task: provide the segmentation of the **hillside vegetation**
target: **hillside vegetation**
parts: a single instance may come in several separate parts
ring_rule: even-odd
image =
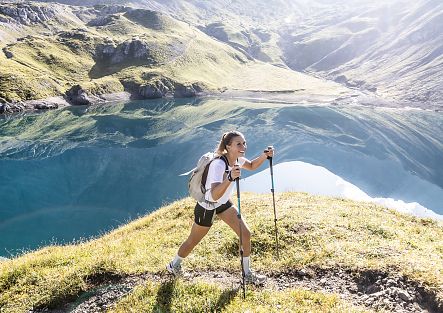
[[[349,302],[339,294],[334,295],[320,290],[312,291],[289,284],[285,286],[282,281],[289,278],[296,282],[305,280],[299,273],[332,272],[331,280],[342,271],[352,274],[352,280],[361,282],[354,295],[361,298],[375,292],[368,287],[381,277],[399,277],[414,288],[415,301],[431,312],[441,311],[443,300],[443,226],[440,222],[404,215],[370,203],[360,203],[342,199],[312,196],[305,193],[282,193],[276,195],[280,244],[280,259],[275,258],[273,213],[270,196],[244,193],[242,197],[242,211],[252,231],[253,267],[260,272],[267,274],[274,283],[283,287],[275,289],[271,285],[263,289],[248,287],[246,300],[242,300],[237,281],[230,284],[217,283],[217,275],[239,275],[238,240],[225,224],[217,220],[209,233],[184,262],[186,269],[209,277],[206,281],[172,280],[164,274],[164,268],[188,233],[193,220],[193,201],[189,198],[175,202],[96,239],[66,246],[49,246],[0,263],[0,308],[2,312],[25,312],[33,308],[58,307],[73,300],[84,292],[93,289],[102,282],[132,275],[146,275],[145,281],[113,304],[115,312],[140,311],[219,311],[228,312],[250,310],[268,312],[287,311],[310,312],[367,312],[390,307],[385,303]],[[395,300],[394,305],[400,305],[398,312],[410,312],[415,310],[411,303]]]
[[[334,83],[330,83],[289,70],[253,60],[247,54],[215,39],[189,24],[156,11],[119,6],[98,5],[94,7],[79,7],[60,4],[36,3],[0,3],[0,36],[4,39],[0,47],[4,51],[0,56],[0,102],[22,101],[64,95],[73,103],[85,104],[100,100],[97,96],[127,91],[134,98],[184,97],[227,90],[282,91],[305,95],[316,94],[331,96],[335,98],[348,94],[349,90]],[[24,18],[17,12],[25,12]]]

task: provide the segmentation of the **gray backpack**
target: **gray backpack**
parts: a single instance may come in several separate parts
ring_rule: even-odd
[[[215,159],[222,159],[225,163],[225,172],[228,172],[228,161],[225,156],[216,156],[216,154],[212,152],[208,152],[200,157],[196,167],[190,171],[186,173],[180,175],[180,176],[192,174],[191,175],[188,182],[188,188],[190,196],[199,202],[211,202],[207,200],[205,198],[206,191],[210,190],[205,188],[209,167],[210,163]]]

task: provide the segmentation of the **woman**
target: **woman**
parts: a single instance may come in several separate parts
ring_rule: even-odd
[[[230,199],[235,186],[234,180],[241,176],[241,168],[249,170],[255,170],[269,157],[274,156],[274,148],[268,149],[258,157],[251,161],[245,158],[245,154],[247,146],[245,138],[243,134],[237,131],[229,131],[223,135],[218,145],[216,152],[218,158],[214,159],[210,164],[206,181],[206,193],[205,197],[208,202],[197,202],[194,211],[194,222],[189,236],[181,245],[176,256],[167,266],[167,271],[176,276],[183,276],[181,265],[182,260],[189,255],[192,250],[208,232],[216,215],[233,229],[235,233],[239,236],[240,232],[240,225],[237,213],[237,209],[233,204]],[[250,254],[251,250],[250,231],[242,216],[241,221],[243,252],[243,268],[245,275],[245,279],[246,283],[263,284],[267,278],[254,272],[250,268]]]

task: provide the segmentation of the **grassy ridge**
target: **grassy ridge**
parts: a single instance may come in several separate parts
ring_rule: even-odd
[[[308,266],[324,268],[338,267],[358,270],[373,269],[403,275],[422,284],[442,299],[443,271],[443,226],[439,222],[407,216],[372,204],[325,197],[317,197],[304,193],[289,193],[277,194],[281,251],[280,261],[274,259],[274,237],[273,212],[270,206],[269,195],[246,194],[242,195],[242,206],[253,236],[253,267],[265,273],[277,272],[288,269],[300,269]],[[74,245],[48,247],[12,260],[0,263],[0,307],[3,312],[23,312],[34,306],[52,306],[72,298],[80,292],[90,288],[90,278],[102,274],[125,274],[162,271],[165,265],[176,252],[178,247],[188,234],[192,221],[194,202],[188,198],[164,207],[155,212],[121,227],[98,239]],[[224,223],[216,222],[213,228],[185,262],[186,268],[204,270],[229,270],[238,267],[238,243],[233,233]],[[268,293],[270,301],[254,300],[268,297],[258,292],[252,294],[249,305],[255,307],[259,301],[266,311],[274,306],[276,299],[283,299],[281,305],[289,310],[293,304],[288,302],[291,293],[302,294],[301,299],[317,297],[321,300],[307,301],[313,305],[321,304],[322,309],[306,306],[315,311],[328,311],[331,301],[335,303],[332,307],[346,305],[327,296],[288,290],[283,292]],[[189,297],[202,297],[204,293],[194,290],[215,290],[215,299],[224,291],[212,286],[198,285],[179,285],[175,301]],[[137,299],[153,299],[161,286],[153,282],[150,286],[141,287],[130,296],[126,305],[141,305]],[[293,300],[299,304],[305,300]]]

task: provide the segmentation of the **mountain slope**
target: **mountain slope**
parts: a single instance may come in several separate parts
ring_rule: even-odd
[[[0,28],[5,35],[0,58],[0,101],[15,101],[44,98],[64,94],[74,103],[88,103],[94,100],[94,95],[127,91],[135,98],[154,98],[166,96],[193,96],[200,93],[233,89],[285,91],[307,95],[315,93],[335,98],[350,92],[346,88],[279,67],[272,66],[250,59],[240,51],[210,37],[190,25],[158,12],[121,6],[76,7],[59,4],[36,3],[32,4],[26,3],[5,3],[0,5]]]
[[[424,102],[431,106],[434,102],[442,103],[442,86],[443,48],[441,44],[443,37],[443,5],[437,1],[420,1],[413,4],[406,4],[400,0],[392,3],[349,9],[348,14],[334,23],[313,23],[308,31],[302,30],[291,31],[285,35],[282,44],[288,65],[293,69],[319,73],[323,76],[352,86],[376,91],[380,96],[414,102]]]
[[[355,0],[351,2],[339,0],[332,3],[321,1],[284,1],[280,0],[266,1],[239,1],[223,0],[204,2],[196,0],[185,1],[179,0],[162,1],[154,0],[127,1],[132,5],[158,10],[176,18],[190,23],[209,35],[230,45],[250,57],[266,62],[288,66],[295,70],[317,75],[333,80],[350,87],[359,89],[388,99],[402,101],[405,105],[435,107],[443,105],[442,83],[443,51],[441,44],[442,40],[443,6],[439,0],[421,0],[412,4],[406,0],[382,1]],[[108,3],[107,0],[86,0],[75,2],[85,4]]]
[[[257,60],[304,72],[325,78],[378,97],[401,102],[393,105],[407,105],[439,109],[443,104],[442,83],[443,50],[441,46],[442,32],[443,5],[437,0],[421,0],[413,4],[403,0],[371,2],[367,0],[345,1],[339,0],[332,3],[317,1],[240,1],[223,0],[204,2],[196,0],[185,1],[179,0],[162,1],[152,0],[118,1],[119,4],[162,12],[176,22],[182,21],[200,35],[205,33],[217,41],[226,43],[236,50],[228,53],[238,54],[249,64]],[[45,2],[61,2],[80,6],[70,7],[80,19],[86,21],[97,18],[97,8],[85,8],[80,5],[103,5],[117,3],[112,0],[87,0],[67,1],[48,0]],[[6,17],[0,13],[0,37],[9,42],[13,33],[21,32],[16,26],[6,29],[1,26]],[[180,82],[182,89],[191,88],[191,94],[201,89],[205,82],[196,91],[191,82]],[[155,84],[150,93],[162,93],[164,82]],[[206,82],[209,87],[228,88],[225,84]],[[227,72],[217,74],[212,81],[225,77]],[[114,83],[113,91],[127,88]],[[101,21],[108,20],[117,18],[100,16]],[[98,83],[98,89],[103,89],[103,83]],[[189,32],[184,38],[193,38]],[[287,89],[304,89],[293,86]],[[215,68],[222,68],[219,61]],[[228,65],[228,72],[232,73],[232,68]],[[132,27],[120,25],[121,28]]]

